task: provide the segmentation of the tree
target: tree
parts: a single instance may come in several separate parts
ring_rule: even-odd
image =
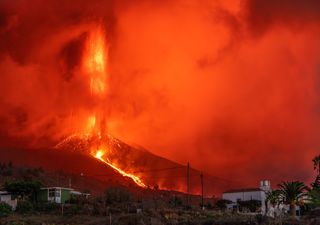
[[[311,185],[313,189],[319,191],[320,193],[320,175],[318,175],[315,180]]]
[[[318,173],[314,182],[311,184],[312,190],[310,190],[309,194],[311,202],[311,204],[315,207],[316,207],[320,206],[320,172],[319,174],[320,166],[320,155],[316,156],[312,161],[313,161],[314,169],[317,169],[318,171]]]
[[[309,194],[311,202],[311,206],[314,207],[319,207],[320,205],[320,191],[315,189],[311,189],[313,190],[310,190]]]
[[[238,201],[238,204],[241,208],[243,211],[243,208],[249,209],[251,213],[252,212],[256,212],[261,206],[261,201],[257,200],[248,200],[246,201]]]
[[[216,202],[215,206],[216,204],[216,208],[217,207],[221,210],[225,210],[227,208],[227,204],[231,204],[232,202],[232,201],[225,199],[220,199]]]
[[[295,216],[296,210],[296,205],[303,199],[301,198],[307,195],[306,191],[308,191],[308,187],[303,184],[305,183],[298,181],[293,181],[291,182],[283,182],[278,185],[280,189],[280,195],[285,204],[289,204],[290,208],[290,214],[293,216]]]
[[[39,191],[42,185],[40,182],[36,181],[13,181],[11,182],[6,182],[4,185],[5,190],[9,192],[14,195],[23,197],[22,198],[22,199],[29,198],[35,201],[37,192]]]
[[[274,207],[279,204],[280,204],[281,200],[281,191],[279,190],[274,190],[266,192],[266,201],[269,202],[270,202],[270,204]]]
[[[316,169],[319,176],[320,174],[320,155],[318,155],[314,157],[312,161],[313,161],[314,169],[315,171]]]

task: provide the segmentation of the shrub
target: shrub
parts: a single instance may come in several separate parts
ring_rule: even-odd
[[[106,202],[111,204],[114,203],[120,203],[127,202],[125,203],[131,202],[133,198],[131,193],[126,189],[121,187],[116,187],[118,188],[110,188],[106,190],[105,194],[105,198]]]
[[[241,208],[246,208],[250,210],[250,212],[256,212],[261,206],[261,201],[257,200],[249,200],[247,201],[239,201],[238,203]]]
[[[34,210],[38,211],[39,212],[46,212],[46,213],[50,212],[54,212],[59,211],[61,210],[61,206],[59,204],[55,203],[47,202],[49,203],[38,203],[34,205]]]
[[[12,209],[11,206],[4,202],[0,202],[0,217],[4,217],[10,215],[12,213]]]
[[[64,208],[64,215],[68,215],[71,216],[79,214],[84,214],[83,210],[83,206],[81,205],[77,205],[74,204],[70,205],[66,205]]]
[[[169,201],[169,204],[174,207],[178,207],[183,205],[183,203],[182,199],[176,196],[172,197]]]
[[[25,214],[29,213],[33,211],[33,206],[31,202],[27,201],[18,201],[17,208],[16,207],[16,212],[23,214]]]
[[[217,207],[221,210],[225,210],[227,208],[227,204],[233,203],[229,200],[223,199],[219,199],[216,203],[216,207]]]

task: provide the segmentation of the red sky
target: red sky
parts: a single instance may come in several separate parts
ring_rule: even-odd
[[[110,1],[79,1],[3,0],[0,4],[0,122],[1,146],[26,145],[34,147],[52,145],[63,137],[77,131],[83,126],[82,122],[94,109],[105,115],[108,132],[124,141],[145,147],[154,153],[181,163],[189,161],[193,167],[218,176],[254,184],[261,179],[270,179],[274,182],[299,179],[309,182],[313,176],[311,158],[319,153],[320,143],[319,97],[320,49],[320,2],[316,0],[278,0],[164,1],[126,0]],[[87,77],[80,72],[86,37],[98,26],[103,27],[108,48],[107,75],[108,97],[100,103],[89,94]]]

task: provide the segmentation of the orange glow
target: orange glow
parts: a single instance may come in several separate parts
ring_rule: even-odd
[[[260,179],[270,179],[274,185],[282,180],[296,179],[310,183],[313,178],[310,160],[319,153],[320,139],[319,41],[320,31],[320,1],[233,0],[209,1],[184,0],[170,1],[83,1],[79,4],[72,0],[61,4],[51,0],[44,3],[34,0],[31,8],[28,1],[0,1],[1,20],[0,29],[0,91],[0,144],[4,149],[17,148],[44,148],[55,144],[65,138],[68,147],[85,142],[85,147],[78,147],[101,166],[100,160],[93,157],[101,145],[108,150],[101,158],[128,173],[170,167],[161,161],[158,165],[148,158],[133,161],[134,154],[126,154],[126,147],[116,147],[117,143],[110,144],[107,135],[111,135],[132,146],[138,146],[162,157],[184,165],[188,162],[195,168],[212,175],[230,180],[241,180],[246,185],[255,186]],[[165,176],[160,173],[135,173],[145,184],[174,189],[185,188],[185,173],[178,174],[182,178],[172,179],[178,172],[169,170]],[[79,142],[67,142],[79,134]],[[96,138],[100,131],[103,140]],[[206,186],[217,187],[216,182]],[[150,163],[144,169],[144,162]],[[300,170],[292,170],[298,165]],[[124,156],[129,163],[125,164]]]
[[[111,167],[118,172],[123,176],[131,178],[138,186],[145,188],[147,187],[141,180],[140,178],[132,174],[126,172],[117,167],[113,164],[109,162],[108,162],[102,157],[105,155],[106,151],[104,150],[97,150],[96,152],[92,154],[94,157],[98,159],[102,162],[106,164]]]
[[[88,37],[86,45],[86,52],[83,59],[83,63],[84,71],[89,74],[90,80],[90,88],[91,94],[98,95],[103,95],[106,91],[106,68],[107,54],[107,50],[104,31],[101,27],[98,27],[92,31],[91,31]]]
[[[93,130],[96,124],[96,117],[94,116],[89,116],[87,122],[87,129],[91,131]]]

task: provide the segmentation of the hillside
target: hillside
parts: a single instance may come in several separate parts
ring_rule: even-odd
[[[187,166],[175,162],[154,154],[147,150],[141,148],[133,147],[110,135],[98,136],[75,135],[68,138],[55,147],[63,152],[72,152],[78,154],[90,155],[93,148],[98,148],[102,146],[105,148],[105,152],[104,159],[123,170],[134,174],[138,176],[150,187],[159,187],[162,189],[178,190],[177,191],[186,192],[187,176]],[[204,190],[206,195],[218,194],[227,189],[235,185],[236,184],[226,180],[213,177],[208,174],[204,174]],[[200,176],[201,172],[190,167],[190,191],[194,194],[201,194],[201,183]],[[107,171],[103,171],[102,173],[107,173]]]
[[[46,186],[62,186],[69,187],[70,183],[73,188],[80,190],[89,190],[92,194],[97,195],[101,194],[108,186],[119,185],[134,185],[131,180],[120,175],[111,168],[91,157],[85,155],[59,151],[55,149],[9,149],[0,149],[0,163],[12,163],[15,169],[12,175],[6,177],[0,176],[2,182],[6,179],[18,179],[22,176],[26,176],[32,178],[33,174],[33,170],[29,168],[40,168],[41,172],[38,177]]]

